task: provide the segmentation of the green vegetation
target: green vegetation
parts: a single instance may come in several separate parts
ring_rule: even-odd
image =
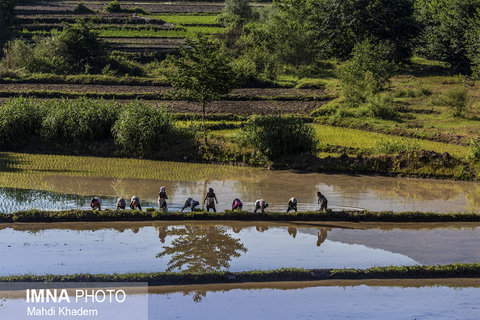
[[[73,11],[74,13],[85,14],[91,13],[95,13],[95,10],[93,10],[87,7],[84,2],[79,2],[78,4]]]
[[[167,23],[171,23],[181,25],[203,25],[201,24],[212,25],[217,24],[216,19],[216,15],[196,15],[174,14],[155,14],[153,15],[147,15],[146,17],[154,19],[158,19],[163,21]]]
[[[0,222],[39,222],[112,221],[182,220],[231,220],[254,221],[342,221],[365,222],[480,222],[480,215],[473,213],[437,213],[415,212],[381,212],[359,211],[343,211],[335,212],[329,211],[325,213],[319,212],[268,212],[264,214],[247,212],[233,212],[229,211],[223,212],[208,212],[204,211],[184,212],[165,212],[154,209],[147,209],[146,211],[126,210],[121,211],[107,210],[102,211],[80,210],[58,211],[41,211],[37,210],[21,211],[10,214],[6,214],[0,215]]]
[[[315,153],[316,147],[316,142],[314,136],[314,131],[311,125],[305,123],[300,119],[290,116],[275,116],[256,117],[247,122],[241,133],[239,138],[246,144],[252,147],[270,160],[276,160],[283,156],[291,154],[297,154],[305,152]]]
[[[193,100],[202,104],[202,117],[205,145],[207,145],[207,137],[205,123],[205,119],[206,109],[211,101],[220,100],[221,96],[228,94],[235,86],[237,77],[233,68],[230,63],[229,57],[222,54],[219,44],[211,40],[204,36],[200,36],[196,42],[187,42],[188,48],[181,48],[181,57],[173,58],[169,58],[175,70],[168,76],[172,86],[176,88],[180,96]]]
[[[116,144],[120,146],[126,154],[137,156],[155,156],[156,154],[164,152],[173,145],[181,143],[191,147],[193,140],[192,134],[186,129],[177,126],[174,116],[164,108],[159,109],[139,102],[134,102],[122,109],[112,129]]]
[[[480,162],[480,138],[475,138],[470,140],[469,151],[468,158],[473,161],[476,162]]]
[[[13,25],[14,18],[15,16],[14,12],[15,6],[15,0],[2,0],[0,3],[0,49],[3,47],[4,42],[6,42],[10,33],[10,30]],[[0,57],[2,57],[1,49],[0,51]]]
[[[0,106],[0,147],[4,150],[12,150],[16,148],[22,147],[27,144],[32,137],[38,134],[41,126],[41,121],[43,114],[43,110],[38,105],[27,99],[20,98],[18,99],[9,100]]]
[[[156,38],[160,37],[169,38],[195,38],[199,34],[215,34],[223,32],[225,28],[219,27],[195,26],[190,26],[186,27],[181,27],[173,29],[167,29],[163,30],[155,29],[127,29],[129,28],[121,29],[103,29],[99,30],[99,37],[135,37]]]
[[[103,10],[104,12],[115,13],[134,13],[147,14],[147,12],[141,8],[139,7],[135,7],[131,9],[123,8],[121,6],[118,0],[113,0],[106,5]]]
[[[81,99],[76,100],[64,100],[57,102],[44,105],[46,112],[41,125],[41,137],[46,145],[59,147],[61,146],[81,148],[88,148],[96,141],[107,139],[111,137],[110,129],[117,118],[118,106],[114,104],[108,104],[101,100]]]
[[[408,151],[419,150],[419,145],[417,141],[417,143],[413,143],[409,141],[401,140],[381,140],[377,142],[375,149],[375,153],[380,154],[395,154]]]
[[[305,269],[287,268],[263,271],[259,270],[239,272],[219,271],[174,273],[170,272],[148,273],[104,274],[44,275],[40,276],[32,275],[4,276],[0,278],[0,282],[120,282],[147,282],[149,286],[160,285],[170,285],[193,284],[252,282],[283,281],[306,281],[340,279],[384,279],[407,278],[453,278],[478,277],[480,273],[480,264],[476,263],[469,264],[456,264],[444,265],[422,266],[379,267],[364,269]]]
[[[33,73],[46,73],[53,72],[59,74],[67,74],[116,72],[140,75],[142,71],[136,65],[125,60],[110,56],[108,49],[105,43],[98,39],[98,34],[92,30],[90,25],[83,21],[73,25],[66,25],[61,33],[55,34],[48,38],[37,39],[33,45],[20,40],[16,40],[8,46],[3,64],[7,68],[16,70],[21,69]]]

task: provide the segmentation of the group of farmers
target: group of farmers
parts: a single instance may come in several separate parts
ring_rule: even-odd
[[[219,204],[213,189],[214,188],[209,188],[204,201],[208,213],[211,209],[216,213],[216,208],[215,203]],[[158,205],[160,210],[167,211],[167,201],[168,197],[164,185],[160,189],[158,196]],[[266,201],[262,199],[255,200],[255,205],[254,214],[259,210],[263,213],[265,213],[265,209],[270,205]],[[190,196],[185,202],[183,208],[181,209],[182,213],[187,207],[194,211],[196,206],[200,205],[199,201],[193,199]],[[326,211],[327,209],[328,202],[326,198],[321,192],[317,192],[318,199],[317,203],[320,204],[320,211]],[[142,210],[139,197],[137,196],[133,196],[129,205],[131,209],[137,209]],[[232,211],[239,210],[237,211],[242,211],[243,207],[243,203],[239,198],[235,198],[232,203]],[[90,205],[93,210],[101,210],[101,203],[99,197],[94,197],[91,201]],[[287,211],[293,210],[297,213],[297,199],[293,197],[289,199]],[[124,210],[126,207],[126,203],[125,198],[121,197],[117,199],[116,206],[117,210],[120,209]]]

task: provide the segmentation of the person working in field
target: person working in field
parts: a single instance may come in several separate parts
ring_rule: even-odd
[[[140,201],[138,196],[132,196],[130,204],[130,208],[133,210],[137,208],[141,211],[142,210],[141,208]]]
[[[294,197],[293,197],[289,199],[288,204],[287,213],[291,210],[295,210],[296,213],[297,211],[297,199]]]
[[[181,210],[182,213],[186,208],[190,207],[192,212],[196,209],[194,208],[199,205],[199,201],[197,201],[190,197],[186,200],[182,209]]]
[[[318,193],[317,191],[318,203],[319,205],[320,203],[320,211],[327,211],[328,202],[326,197],[319,191]]]
[[[242,211],[243,207],[243,204],[239,198],[235,198],[232,203],[232,211],[237,210]]]
[[[260,209],[261,209],[262,214],[266,213],[265,212],[265,208],[267,208],[269,206],[267,202],[266,202],[262,199],[257,199],[255,203],[255,208],[254,213],[258,212],[256,211]]]
[[[163,186],[162,186],[159,193],[158,200],[159,209],[164,211],[165,213],[167,210],[167,206],[166,199],[168,199],[168,197],[166,193],[165,187]]]
[[[124,198],[122,197],[121,197],[117,199],[116,206],[117,210],[122,209],[123,211],[126,207],[126,202]]]
[[[210,209],[213,209],[214,212],[216,212],[215,201],[218,205],[218,201],[214,192],[213,188],[209,188],[208,192],[204,200],[204,202],[207,202],[206,208],[208,213]]]
[[[99,198],[97,197],[93,197],[91,200],[90,205],[93,211],[94,210],[101,210],[101,203]]]

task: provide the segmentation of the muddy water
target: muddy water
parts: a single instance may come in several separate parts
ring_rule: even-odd
[[[54,193],[40,193],[34,190],[13,191],[5,188],[0,190],[0,211],[5,213],[27,208],[56,209],[75,208],[87,208],[89,198],[94,195],[101,197],[105,207],[114,207],[114,199],[121,196],[128,199],[133,195],[138,195],[144,203],[144,207],[156,207],[156,200],[160,186],[166,186],[169,198],[168,203],[171,210],[179,210],[188,196],[201,201],[208,187],[214,187],[219,203],[216,208],[221,211],[229,208],[234,197],[242,198],[246,210],[252,210],[255,199],[264,198],[270,205],[270,211],[284,211],[289,198],[295,196],[299,202],[299,210],[318,210],[316,191],[319,190],[327,196],[331,209],[354,209],[406,211],[459,212],[477,210],[480,206],[480,184],[474,183],[417,179],[342,175],[308,174],[297,174],[288,172],[253,170],[252,174],[232,175],[225,174],[220,178],[214,180],[174,181],[135,179],[100,178],[65,176],[53,174],[43,175],[35,185],[35,189],[47,190]]]
[[[437,228],[426,225],[361,225],[357,228],[347,224],[313,224],[241,223],[222,222],[214,223],[182,223],[173,224],[166,223],[102,224],[84,223],[71,230],[68,224],[49,225],[43,224],[32,226],[22,224],[5,226],[0,231],[0,275],[25,274],[55,274],[133,272],[181,271],[200,272],[219,270],[244,271],[249,270],[266,270],[286,267],[307,268],[366,268],[376,266],[428,264],[442,264],[460,262],[480,262],[479,240],[480,236],[480,224],[453,225]]]

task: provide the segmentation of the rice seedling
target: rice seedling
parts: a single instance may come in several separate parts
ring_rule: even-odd
[[[216,19],[216,15],[195,15],[173,14],[167,14],[169,15],[162,14],[158,15],[157,14],[153,15],[145,15],[145,17],[155,19],[159,19],[167,23],[179,24],[181,25],[196,24],[200,25],[201,24],[206,24],[210,25],[217,24]]]
[[[373,151],[381,141],[387,141],[392,140],[392,136],[384,134],[354,129],[321,125],[314,125],[315,130],[319,141],[331,145],[355,148],[366,149]],[[464,160],[468,153],[468,147],[444,143],[421,139],[409,138],[401,138],[401,143],[416,146],[421,149],[442,153],[447,152],[453,156]]]

